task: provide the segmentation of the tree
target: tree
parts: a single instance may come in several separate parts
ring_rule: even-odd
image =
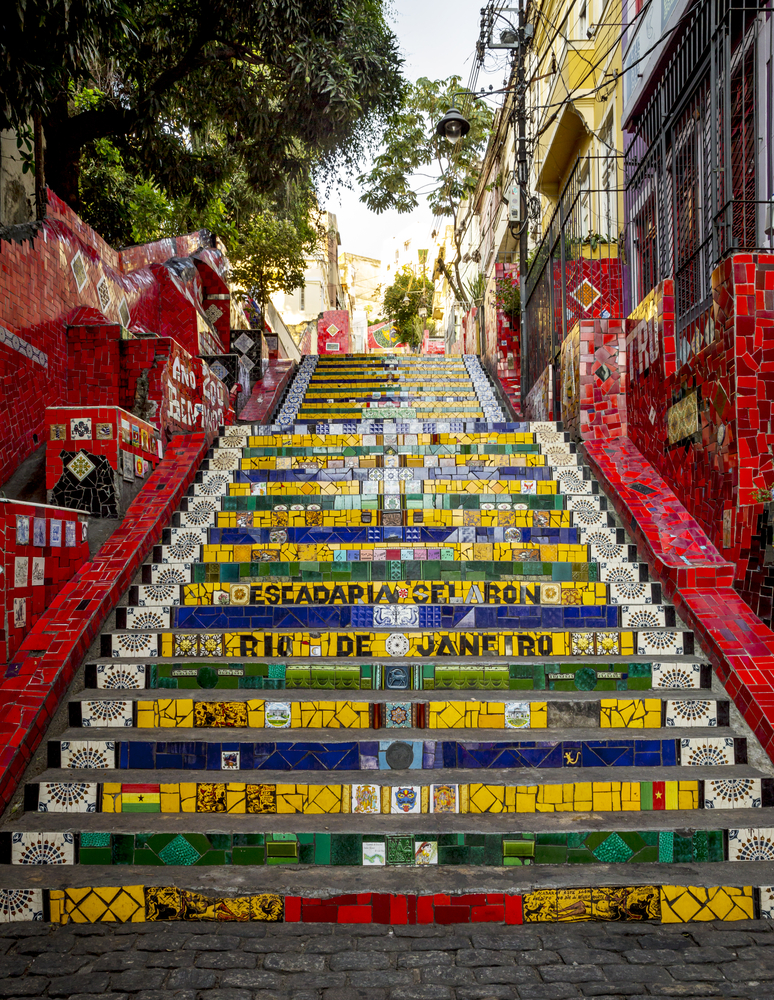
[[[384,310],[393,322],[401,337],[401,342],[415,350],[421,345],[425,323],[418,313],[419,308],[424,305],[428,310],[432,304],[434,289],[433,283],[424,275],[416,275],[410,266],[405,265],[397,275],[393,284],[386,289],[384,297]]]
[[[240,227],[229,248],[233,262],[231,278],[240,289],[254,298],[260,306],[261,315],[265,323],[265,310],[270,294],[275,291],[291,292],[303,284],[307,257],[319,250],[326,234],[319,222],[310,221],[310,217],[293,219],[279,217],[269,212],[261,212],[252,216]]]
[[[46,139],[46,167],[48,184],[73,207],[78,207],[78,176],[82,149],[102,139],[110,139],[135,175],[153,181],[173,198],[189,195],[199,206],[207,201],[210,190],[242,168],[254,189],[269,192],[286,177],[300,179],[354,165],[368,147],[377,142],[386,117],[400,104],[403,82],[396,38],[387,26],[379,0],[131,0],[131,21],[117,17],[117,24],[99,28],[112,12],[126,10],[117,0],[33,0],[39,20],[57,22],[56,44],[47,55],[45,83],[36,90],[33,83],[42,60],[29,45],[5,46],[2,79],[5,98],[20,123],[31,110],[41,115]],[[30,33],[24,15],[30,0],[14,0],[13,24]],[[87,76],[91,99],[84,104],[76,99]],[[71,24],[61,11],[76,7],[84,16]],[[65,53],[60,73],[56,71],[56,53]]]
[[[491,130],[492,113],[482,102],[468,101],[470,106],[465,112],[471,127],[467,136],[453,145],[435,134],[436,125],[449,108],[466,98],[461,94],[454,100],[453,93],[461,91],[459,76],[452,76],[445,80],[432,81],[423,77],[405,89],[403,102],[399,110],[389,119],[383,146],[370,171],[359,176],[359,183],[365,188],[360,200],[378,214],[389,209],[404,213],[412,212],[418,205],[418,196],[411,183],[427,168],[438,170],[426,198],[435,215],[457,217],[460,202],[471,195],[477,183],[480,161]],[[455,229],[456,259],[451,262],[438,262],[459,301],[468,301],[468,296],[459,272],[459,234]]]

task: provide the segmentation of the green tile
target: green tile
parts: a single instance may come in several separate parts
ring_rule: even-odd
[[[314,863],[320,865],[329,865],[331,862],[331,834],[317,833],[315,836],[315,846]]]
[[[354,834],[331,834],[330,865],[356,865],[362,863],[362,836]]]
[[[112,851],[109,847],[105,848],[99,848],[93,847],[85,848],[81,847],[79,854],[79,860],[80,864],[109,865],[113,863]],[[124,863],[130,864],[134,862],[134,856],[132,859]]]
[[[237,865],[263,865],[265,861],[265,848],[257,846],[248,847],[234,847],[232,851],[232,864]]]
[[[129,865],[134,863],[134,835],[130,834],[114,834],[112,837],[112,863]]]
[[[219,850],[212,850],[205,853],[195,864],[195,866],[221,866],[229,863],[229,858],[230,852]]]

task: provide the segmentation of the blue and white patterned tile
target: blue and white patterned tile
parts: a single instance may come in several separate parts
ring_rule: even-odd
[[[652,605],[648,606],[628,605],[621,605],[621,628],[637,630],[660,628],[666,627],[666,610],[665,606]]]
[[[705,779],[704,784],[704,809],[724,809],[753,808],[761,808],[762,787],[760,778],[724,778],[722,779]]]
[[[158,656],[158,635],[153,633],[132,632],[134,633],[111,633],[111,656],[118,658],[126,657],[133,658],[154,658]]]
[[[38,807],[38,812],[61,813],[87,813],[96,812],[99,792],[99,784],[87,782],[66,782],[45,782],[39,784]]]
[[[696,664],[664,661],[651,663],[651,686],[655,689],[669,689],[680,690],[701,689],[702,664]]]
[[[708,699],[682,699],[678,700],[667,700],[665,708],[665,726],[670,727],[686,728],[701,727],[717,727],[717,701]]]
[[[75,848],[74,835],[70,833],[52,833],[14,832],[12,836],[11,849],[11,865],[73,865],[75,861]]]
[[[21,921],[40,921],[44,920],[43,897],[43,889],[0,889],[0,923],[5,923]]]
[[[679,631],[641,631],[637,633],[637,652],[641,655],[683,655],[684,645],[684,633]]]
[[[80,702],[81,718],[81,726],[87,728],[127,728],[133,726],[133,701],[106,700],[85,700]]]
[[[126,628],[130,630],[162,630],[171,628],[171,615],[169,606],[141,607],[131,607],[126,607]]]
[[[774,828],[741,828],[728,830],[728,860],[740,862],[749,861],[774,861]]]
[[[192,569],[190,561],[173,565],[166,565],[161,563],[155,564],[151,564],[150,569],[151,583],[154,585],[171,585],[180,586],[192,582]]]
[[[735,754],[735,740],[731,737],[698,737],[680,739],[680,765],[685,766],[701,766],[705,767],[732,766],[736,763]]]
[[[60,766],[64,769],[112,769],[116,767],[116,746],[114,741],[80,740],[60,741]]]
[[[137,690],[146,688],[146,664],[103,663],[96,666],[96,684],[98,690]]]

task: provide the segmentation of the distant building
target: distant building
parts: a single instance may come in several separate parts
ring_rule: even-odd
[[[308,258],[303,284],[290,293],[276,292],[271,295],[271,300],[290,331],[300,341],[306,332],[315,331],[318,317],[325,312],[348,308],[345,294],[341,284],[338,249],[341,243],[336,214],[328,212],[322,216],[327,232],[325,240],[316,254]]]
[[[381,306],[383,298],[383,292],[380,260],[348,252],[342,252],[339,257],[339,269],[342,287],[347,301],[347,307],[352,316],[357,312],[364,311],[369,323],[381,316]]]

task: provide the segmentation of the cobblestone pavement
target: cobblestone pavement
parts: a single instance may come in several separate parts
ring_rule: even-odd
[[[260,925],[164,924],[63,927],[29,924],[8,927],[0,937],[0,998],[45,997],[75,1000],[504,1000],[559,1000],[592,997],[602,1000],[631,1000],[642,997],[679,997],[685,1000],[774,998],[774,927],[768,921],[751,921],[731,927],[717,923],[705,925],[561,924],[508,928]]]

